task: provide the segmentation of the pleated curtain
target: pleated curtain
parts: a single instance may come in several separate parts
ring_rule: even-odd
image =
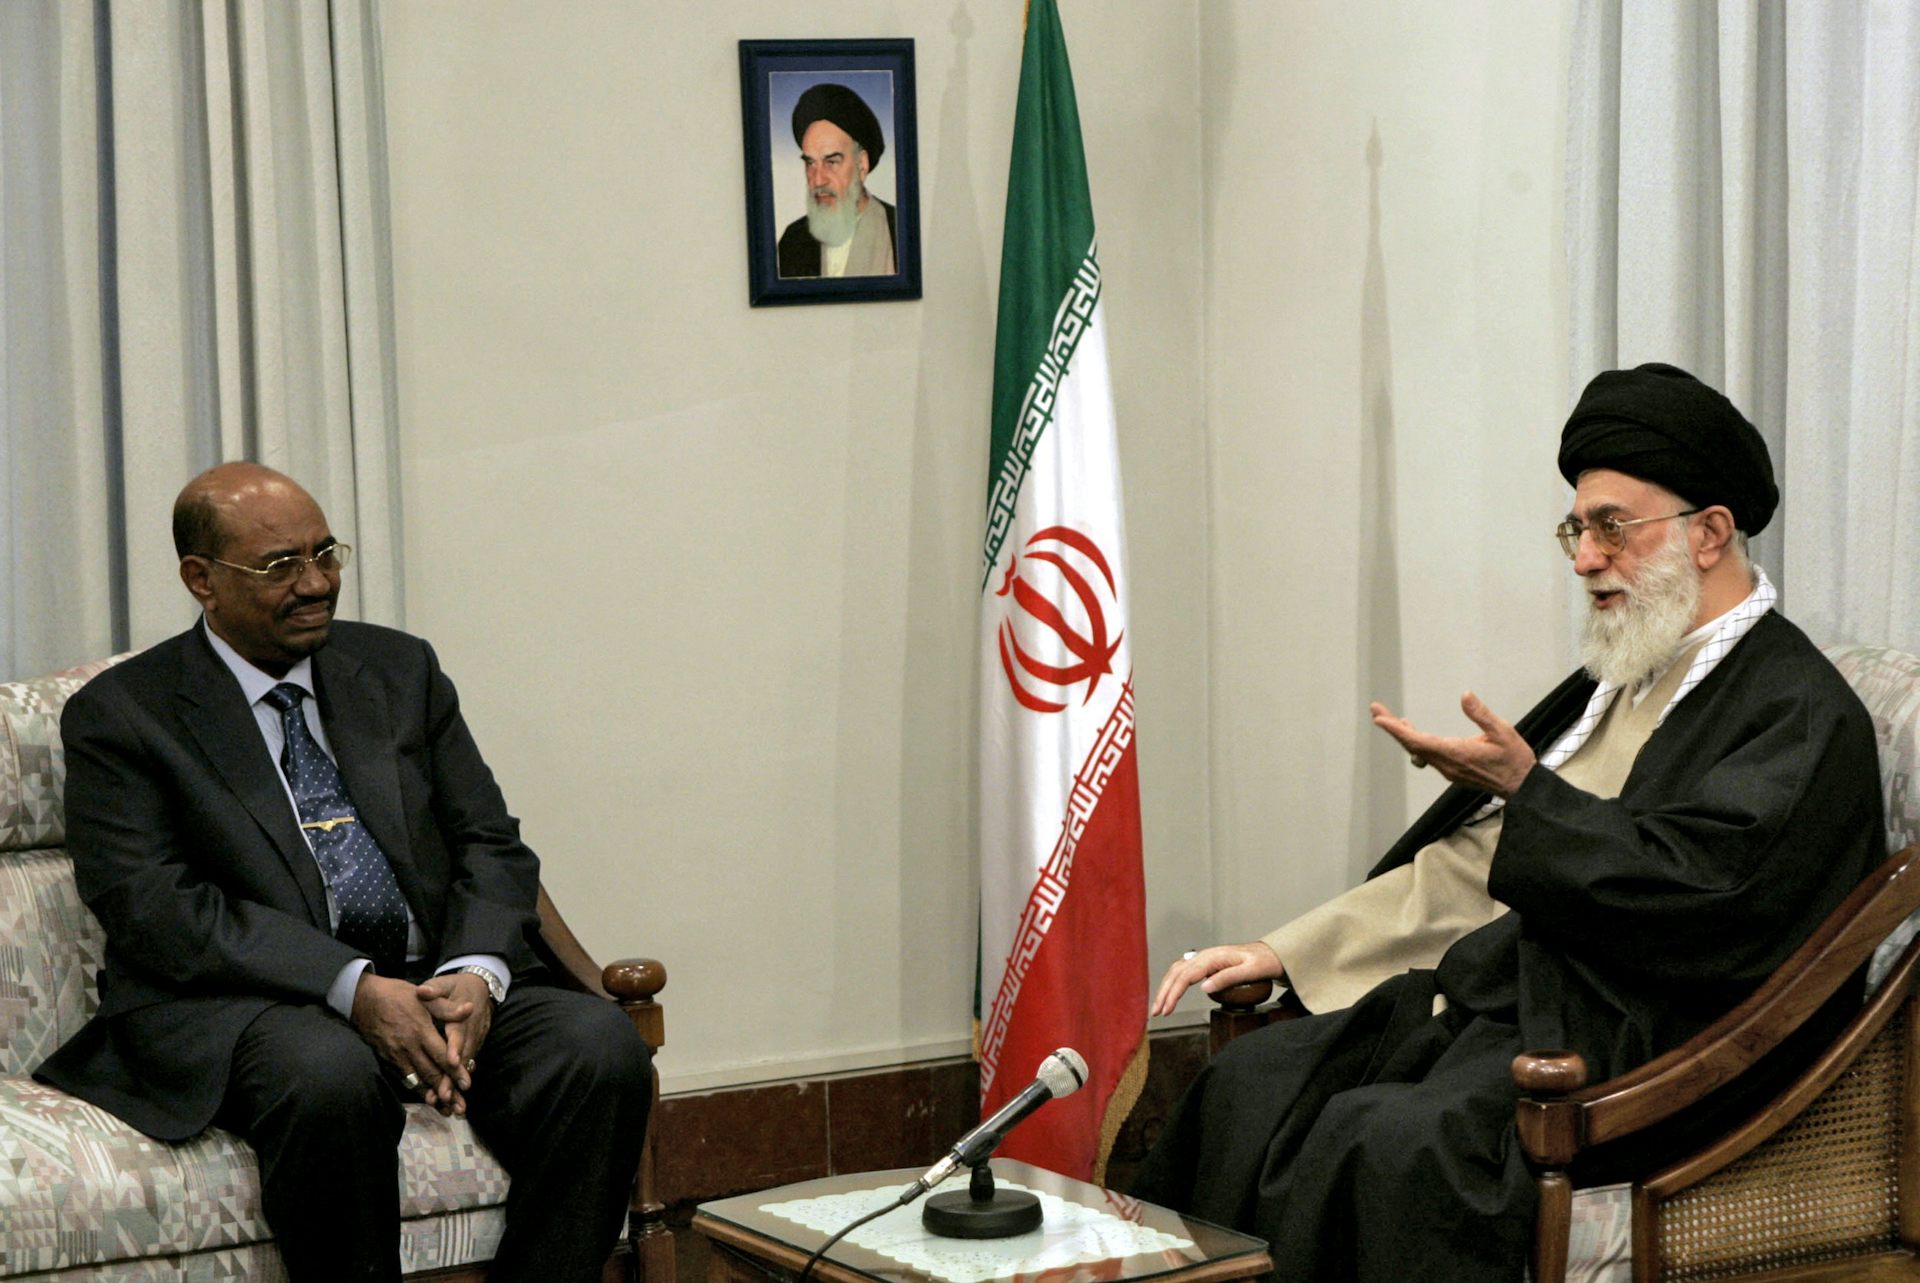
[[[1682,365],[1727,392],[1768,438],[1781,479],[1784,506],[1755,549],[1783,590],[1783,609],[1820,641],[1864,641],[1920,652],[1920,262],[1915,259],[1916,176],[1920,174],[1920,9],[1904,3],[1697,3],[1693,0],[1580,0],[1571,53],[1567,182],[1573,392],[1598,370],[1659,359]]]
[[[22,677],[161,639],[195,617],[178,577],[169,534],[171,501],[189,475],[224,459],[252,458],[288,472],[310,489],[358,555],[343,590],[342,613],[384,623],[402,622],[390,249],[378,44],[373,0],[10,0],[0,7],[0,469],[0,679]]]

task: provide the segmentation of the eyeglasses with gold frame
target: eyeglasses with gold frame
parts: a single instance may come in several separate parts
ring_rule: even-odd
[[[1628,528],[1654,522],[1666,521],[1698,514],[1704,510],[1696,508],[1659,516],[1621,520],[1609,513],[1589,524],[1570,518],[1556,526],[1554,532],[1568,559],[1577,559],[1581,535],[1590,533],[1601,551],[1609,556],[1616,555],[1625,549]]]
[[[203,554],[199,554],[206,560],[253,576],[264,585],[274,587],[290,585],[299,579],[308,565],[313,565],[325,574],[332,574],[344,569],[351,559],[352,547],[344,543],[335,543],[308,557],[295,554],[275,558],[262,567],[252,567]]]

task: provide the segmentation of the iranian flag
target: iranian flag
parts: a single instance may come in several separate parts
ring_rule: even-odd
[[[1054,0],[1031,0],[1027,19],[1003,241],[981,603],[981,754],[979,817],[982,873],[979,1048],[983,1117],[1024,1088],[1047,1053],[1065,1045],[1082,1052],[1092,1071],[1085,1089],[1046,1105],[1009,1135],[1000,1152],[1077,1178],[1099,1180],[1113,1140],[1145,1077],[1147,982],[1137,767],[1120,479],[1095,228],[1069,62]]]

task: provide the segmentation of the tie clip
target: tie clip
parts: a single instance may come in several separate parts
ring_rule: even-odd
[[[335,827],[344,824],[354,822],[355,817],[351,816],[335,818],[302,823],[300,827],[304,829],[317,829],[330,834]]]

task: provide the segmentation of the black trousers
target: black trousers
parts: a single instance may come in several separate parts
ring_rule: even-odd
[[[496,1010],[466,1097],[471,1125],[510,1174],[506,1230],[488,1277],[493,1283],[595,1281],[621,1229],[651,1102],[651,1051],[614,1004],[584,995],[521,981]],[[404,1103],[415,1098],[349,1024],[325,1006],[276,1005],[259,1015],[240,1040],[217,1123],[245,1137],[260,1156],[266,1218],[295,1283],[390,1282],[399,1278],[399,1177],[396,1147],[404,1127]]]
[[[1140,1170],[1135,1194],[1268,1239],[1277,1279],[1390,1283],[1416,1279],[1453,1283],[1517,1283],[1522,1277],[1537,1194],[1512,1130],[1516,1095],[1509,1068],[1520,1041],[1514,1026],[1461,1012],[1432,1017],[1433,972],[1410,972],[1374,990],[1350,1009],[1275,1024],[1231,1043],[1190,1088]]]

